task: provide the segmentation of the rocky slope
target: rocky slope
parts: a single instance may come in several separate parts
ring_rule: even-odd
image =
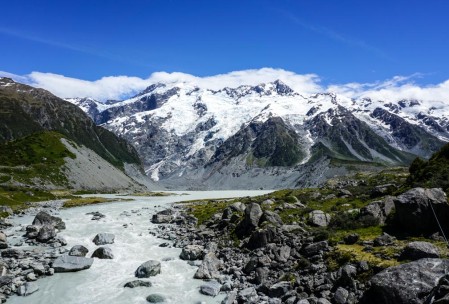
[[[378,170],[381,166],[403,165],[408,164],[417,156],[428,158],[449,139],[449,123],[446,118],[447,110],[441,102],[430,108],[425,102],[414,100],[381,101],[366,99],[354,100],[328,93],[303,96],[280,81],[253,86],[244,86],[211,90],[197,87],[189,83],[156,83],[129,100],[102,103],[88,98],[68,99],[89,114],[96,123],[127,139],[137,150],[143,160],[146,172],[152,179],[170,187],[222,189],[231,188],[275,188],[320,185],[332,176],[360,170]]]
[[[23,186],[28,185],[44,188],[66,188],[100,190],[124,189],[128,188],[143,189],[142,185],[126,175],[125,168],[134,167],[134,174],[141,169],[141,163],[138,155],[134,148],[125,141],[104,128],[96,126],[88,116],[77,107],[59,98],[44,90],[17,83],[7,78],[0,78],[0,144],[2,148],[2,154],[0,158],[0,182],[5,185]]]

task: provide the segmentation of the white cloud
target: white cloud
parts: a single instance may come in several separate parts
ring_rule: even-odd
[[[421,74],[416,74],[409,76],[398,76],[382,81],[371,83],[363,83],[331,84],[325,87],[320,84],[320,78],[314,74],[299,74],[281,69],[264,68],[258,69],[237,71],[212,76],[200,77],[184,73],[176,72],[171,73],[163,72],[155,72],[145,79],[127,76],[111,76],[92,81],[83,80],[50,73],[33,72],[27,75],[21,76],[5,72],[0,72],[0,76],[11,77],[17,81],[46,89],[63,98],[74,97],[91,97],[99,100],[116,99],[122,99],[134,94],[157,82],[172,83],[183,83],[192,84],[202,88],[216,90],[225,87],[237,87],[241,85],[256,85],[279,79],[301,94],[306,95],[327,91],[353,98],[369,97],[375,100],[397,101],[403,99],[417,99],[427,101],[449,101],[449,80],[435,85],[423,86],[417,85],[414,81]]]
[[[21,76],[5,72],[0,72],[0,76],[10,77],[20,82],[26,83],[33,86],[43,88],[62,98],[77,97],[90,97],[101,100],[114,99],[122,99],[142,90],[154,83],[161,82],[168,83],[179,82],[192,84],[207,89],[220,89],[224,87],[237,87],[241,85],[255,85],[280,79],[295,90],[307,94],[317,93],[323,89],[318,85],[319,79],[316,75],[312,74],[301,75],[280,69],[264,68],[262,69],[237,71],[213,76],[203,77],[199,77],[188,74],[176,72],[172,73],[162,72],[156,72],[150,75],[146,80],[138,77],[122,76],[114,76],[104,77],[98,80],[90,81],[73,78],[57,74],[49,73],[33,72],[27,75]]]

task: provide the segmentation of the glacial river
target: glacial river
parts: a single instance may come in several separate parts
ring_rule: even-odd
[[[172,192],[178,195],[163,197],[128,197],[136,200],[127,202],[115,202],[61,210],[59,215],[66,224],[66,229],[59,233],[68,241],[68,250],[74,245],[83,245],[89,249],[88,257],[97,247],[92,241],[95,235],[102,232],[115,234],[115,243],[108,245],[113,251],[114,259],[110,260],[95,259],[91,269],[73,273],[59,273],[39,280],[35,282],[39,287],[39,291],[26,297],[13,296],[6,302],[13,304],[51,304],[55,303],[74,304],[82,304],[105,303],[111,304],[128,303],[147,303],[146,298],[149,294],[158,293],[164,295],[167,303],[220,303],[225,295],[220,295],[214,298],[199,294],[199,286],[204,282],[192,278],[198,267],[191,266],[185,261],[178,259],[181,249],[175,248],[163,248],[158,246],[167,241],[154,236],[148,233],[155,225],[150,222],[151,215],[165,208],[171,203],[186,200],[213,198],[226,198],[261,195],[271,191],[202,191],[204,192]],[[149,279],[153,287],[123,288],[125,283],[136,279],[134,273],[138,266],[148,260],[156,260],[161,261],[161,274]],[[34,217],[29,216],[14,219],[18,224],[30,225]],[[85,213],[98,211],[107,216],[97,221],[91,220],[92,216]],[[96,195],[107,197],[121,197],[113,195]]]

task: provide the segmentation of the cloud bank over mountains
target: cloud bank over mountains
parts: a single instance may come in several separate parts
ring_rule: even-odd
[[[165,72],[155,72],[145,79],[127,76],[109,76],[93,81],[84,80],[51,73],[33,72],[26,75],[17,75],[0,71],[0,76],[9,77],[17,81],[45,89],[62,98],[77,97],[90,97],[104,101],[110,99],[118,100],[126,98],[145,89],[149,85],[159,82],[193,85],[206,89],[216,90],[226,87],[234,88],[243,85],[256,85],[274,81],[278,79],[285,83],[297,92],[304,95],[309,95],[322,92],[333,92],[351,98],[359,98],[368,97],[375,100],[386,100],[395,101],[403,99],[417,99],[431,102],[436,101],[444,102],[449,101],[449,80],[435,85],[421,86],[412,81],[419,75],[417,74],[406,77],[402,76],[396,76],[390,79],[373,83],[355,83],[322,85],[320,77],[315,74],[299,74],[281,69],[263,68],[238,71],[211,76],[200,77],[180,72],[169,73]]]

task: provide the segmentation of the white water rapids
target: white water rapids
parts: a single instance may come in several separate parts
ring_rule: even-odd
[[[131,197],[135,201],[108,203],[61,210],[59,215],[66,224],[66,229],[59,233],[69,244],[65,247],[69,249],[74,245],[83,245],[89,249],[88,258],[97,247],[92,240],[97,233],[115,233],[115,243],[109,245],[114,255],[114,259],[110,260],[95,259],[91,269],[73,273],[59,273],[39,280],[35,282],[39,287],[39,291],[31,295],[24,297],[13,296],[6,302],[13,304],[50,304],[54,303],[75,304],[81,304],[106,303],[110,304],[129,303],[146,303],[146,297],[151,294],[156,293],[164,295],[167,303],[220,303],[225,295],[220,295],[214,298],[199,294],[199,287],[204,281],[192,279],[197,267],[191,266],[185,261],[179,259],[180,248],[163,248],[158,246],[166,241],[149,234],[149,230],[156,225],[150,222],[152,214],[168,207],[170,203],[186,200],[191,200],[207,198],[224,198],[261,195],[270,191],[205,191],[203,192],[185,192],[190,195],[178,195],[162,197]],[[136,279],[134,273],[138,266],[148,260],[157,260],[161,262],[161,274],[147,279],[154,285],[151,287],[123,288],[125,283]],[[15,218],[13,222],[25,225],[31,224],[33,216],[26,216],[19,218]],[[91,220],[92,216],[85,213],[98,211],[107,216],[97,221]],[[114,195],[95,195],[98,196],[115,197]],[[123,215],[124,210],[128,212],[129,216]],[[122,226],[128,224],[127,229]]]

